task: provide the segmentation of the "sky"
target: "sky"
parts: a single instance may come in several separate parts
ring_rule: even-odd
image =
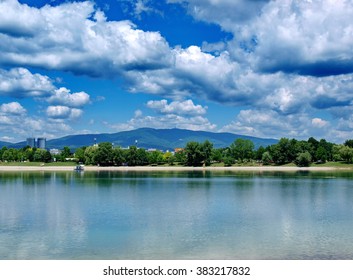
[[[159,128],[176,128],[217,132],[226,132],[266,138],[293,138],[306,140],[310,137],[341,143],[353,137],[353,0],[345,0],[140,0],[82,1],[0,0],[0,141],[18,142],[30,137],[44,137],[51,139],[73,134],[100,133],[111,133],[144,127]]]

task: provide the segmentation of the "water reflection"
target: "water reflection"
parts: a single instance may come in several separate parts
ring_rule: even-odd
[[[353,178],[350,172],[231,172],[227,171],[211,172],[106,172],[42,172],[0,173],[0,259],[353,259],[353,238],[351,234],[353,227]]]

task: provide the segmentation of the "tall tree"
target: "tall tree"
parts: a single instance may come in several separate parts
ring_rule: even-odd
[[[98,149],[98,147],[96,146],[90,146],[85,149],[84,157],[85,159],[84,163],[88,165],[96,165],[97,163],[95,157],[96,153]]]
[[[210,166],[211,165],[212,153],[213,149],[213,145],[210,141],[206,140],[201,146],[202,155],[204,163],[206,166]]]
[[[134,166],[138,165],[138,156],[137,152],[138,150],[136,146],[130,146],[127,153],[127,164],[130,166]]]
[[[120,166],[126,161],[124,153],[124,151],[119,147],[113,149],[113,160],[114,164]]]
[[[187,165],[190,166],[201,166],[203,162],[204,158],[202,152],[201,145],[197,142],[188,142],[185,148],[186,155],[187,161]]]
[[[352,148],[353,148],[353,139],[348,139],[350,140],[346,140],[344,144],[344,145],[349,147]]]
[[[113,151],[112,144],[109,142],[104,142],[99,144],[94,158],[97,164],[104,166],[108,166],[113,164]]]
[[[242,162],[247,159],[252,159],[253,157],[254,145],[252,141],[251,140],[238,138],[230,145],[230,150],[231,154],[236,160],[240,160]]]

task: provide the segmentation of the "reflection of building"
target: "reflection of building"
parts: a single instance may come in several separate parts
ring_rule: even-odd
[[[36,147],[36,143],[35,138],[27,138],[27,146],[30,146],[32,148]]]
[[[44,149],[46,149],[46,138],[38,138],[37,141],[37,148]]]

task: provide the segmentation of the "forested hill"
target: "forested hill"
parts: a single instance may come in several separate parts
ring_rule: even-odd
[[[187,143],[191,141],[202,142],[208,140],[213,143],[215,148],[227,147],[237,139],[239,138],[252,140],[256,148],[260,146],[267,146],[279,142],[275,139],[266,139],[228,133],[217,133],[201,131],[195,131],[180,129],[162,129],[142,128],[134,130],[121,132],[110,134],[96,134],[72,135],[47,141],[47,148],[56,148],[61,149],[66,146],[75,149],[79,147],[93,145],[94,143],[109,142],[114,144],[114,146],[127,147],[134,145],[147,149],[151,148],[163,150],[172,150],[185,147]],[[27,144],[23,142],[12,145],[10,146],[17,148],[23,147]]]
[[[13,144],[8,142],[0,141],[0,148],[5,146],[6,147],[14,145]]]

